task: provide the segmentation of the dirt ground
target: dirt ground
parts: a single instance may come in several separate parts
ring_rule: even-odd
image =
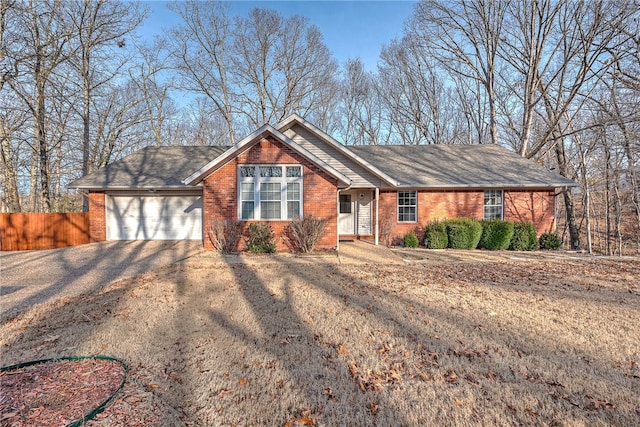
[[[126,360],[132,368],[123,393],[92,425],[354,425],[406,426],[437,425],[640,425],[640,259],[588,257],[580,254],[395,250],[358,244],[342,246],[340,256],[329,254],[310,256],[225,256],[203,252],[168,267],[108,285],[98,293],[51,302],[0,325],[0,361],[2,365],[55,356],[106,354]]]

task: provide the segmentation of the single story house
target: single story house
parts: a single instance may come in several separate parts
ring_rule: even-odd
[[[91,241],[118,240],[190,239],[202,241],[205,248],[212,249],[212,240],[207,236],[214,222],[220,220],[241,220],[245,225],[256,221],[269,223],[275,232],[279,249],[286,249],[283,233],[292,218],[310,215],[327,219],[328,223],[319,244],[322,248],[337,248],[341,239],[366,239],[378,244],[381,234],[400,237],[410,230],[418,230],[431,220],[458,217],[471,217],[482,219],[528,220],[534,223],[539,233],[553,231],[555,227],[556,188],[574,186],[574,182],[497,145],[427,145],[345,146],[300,116],[292,115],[274,127],[266,124],[233,146],[185,146],[147,147],[75,181],[69,187],[88,192]]]

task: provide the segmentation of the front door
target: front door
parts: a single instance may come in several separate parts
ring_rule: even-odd
[[[355,235],[355,213],[352,193],[341,193],[339,196],[339,204],[338,227],[338,233],[341,235]]]

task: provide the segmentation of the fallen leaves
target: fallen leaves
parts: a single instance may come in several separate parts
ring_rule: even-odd
[[[284,423],[283,427],[308,426],[316,426],[316,420],[310,416],[312,416],[312,410],[308,409],[309,410],[302,411],[301,415],[296,417],[291,418]]]
[[[381,391],[384,385],[391,385],[399,383],[402,379],[401,373],[394,369],[384,370],[372,370],[365,373],[361,372],[359,367],[355,360],[349,360],[348,363],[349,372],[362,392],[371,391]]]
[[[349,355],[349,353],[346,348],[345,344],[340,344],[337,351],[338,355]]]
[[[75,361],[58,361],[36,364],[0,373],[0,414],[3,414],[1,421],[14,425],[27,420],[29,425],[49,425],[54,424],[67,425],[80,418],[98,406],[119,388],[125,372],[120,364],[112,361],[93,359]]]

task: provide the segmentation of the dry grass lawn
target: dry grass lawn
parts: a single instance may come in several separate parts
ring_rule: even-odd
[[[640,260],[569,257],[502,256],[480,260],[448,262],[446,250],[430,260],[418,252],[382,255],[386,262],[367,262],[367,255],[340,264],[335,257],[231,256],[204,253],[159,271],[109,285],[103,292],[39,308],[3,324],[0,333],[1,365],[61,355],[106,354],[125,359],[131,366],[130,379],[123,393],[94,425],[307,425],[346,426],[498,425],[623,426],[640,425]]]

